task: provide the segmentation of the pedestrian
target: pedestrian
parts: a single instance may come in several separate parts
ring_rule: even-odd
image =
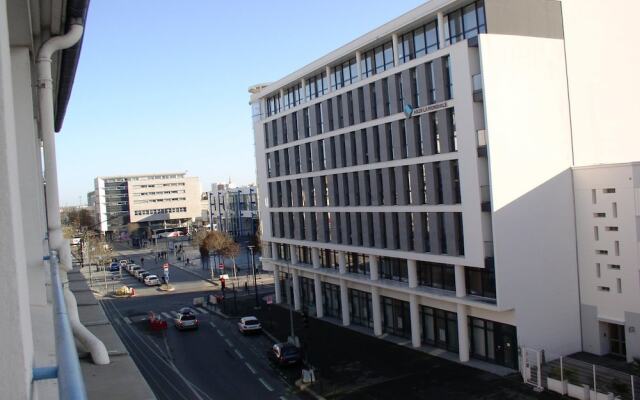
[[[144,266],[144,259],[145,258],[141,257],[140,262],[141,262],[141,266]]]
[[[190,264],[190,260],[188,257],[186,260],[186,264],[189,265]]]
[[[247,294],[249,290],[248,289],[248,284],[246,280],[244,284],[245,291]]]

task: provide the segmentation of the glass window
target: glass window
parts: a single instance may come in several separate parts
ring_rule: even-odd
[[[384,71],[385,67],[383,49],[382,47],[378,47],[375,51],[375,59],[376,73],[380,73],[380,72]]]
[[[418,57],[426,54],[426,45],[425,40],[424,29],[425,28],[421,27],[413,31],[413,38],[414,42],[415,56]]]
[[[476,8],[475,4],[471,4],[463,8],[462,12],[463,18],[464,34],[465,38],[476,37],[478,33],[477,29],[477,25]]]
[[[426,25],[426,38],[427,54],[437,50],[439,46],[438,39],[437,21],[434,21]]]
[[[385,70],[390,68],[393,67],[393,50],[392,43],[390,42],[384,45],[384,47]]]

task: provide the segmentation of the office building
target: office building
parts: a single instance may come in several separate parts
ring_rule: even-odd
[[[632,52],[632,20],[625,11],[618,22],[601,16],[604,1],[508,0],[432,0],[272,83],[250,87],[265,268],[276,273],[276,300],[347,325],[362,325],[375,335],[391,334],[408,339],[414,347],[430,346],[456,353],[462,362],[473,358],[517,369],[519,346],[545,351],[549,358],[585,350],[603,354],[616,347],[616,343],[599,344],[613,331],[617,332],[619,355],[640,356],[638,307],[637,219],[632,217],[636,166],[624,164],[640,159],[633,115],[639,108],[638,52]],[[610,219],[612,203],[629,218],[624,225]],[[600,242],[593,238],[595,223],[599,228]],[[625,352],[620,351],[620,340],[626,340]],[[624,3],[639,12],[637,4]],[[607,61],[603,54],[617,54]]]
[[[184,173],[164,173],[100,177],[95,178],[95,200],[96,213],[99,217],[100,230],[109,237],[125,239],[129,236],[129,224],[136,223],[141,232],[146,232],[145,239],[152,239],[148,235],[160,230],[184,227],[190,222],[201,216],[201,189],[198,177],[189,177]]]
[[[231,183],[213,183],[209,195],[209,200],[211,221],[211,225],[216,230],[226,232],[237,240],[247,240],[256,234],[258,226],[257,191],[255,185],[242,186],[238,187]]]

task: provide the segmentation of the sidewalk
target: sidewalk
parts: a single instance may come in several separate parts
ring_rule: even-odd
[[[309,317],[309,327],[303,327],[301,314],[294,312],[294,329],[307,353],[310,363],[314,366],[318,382],[310,387],[319,395],[327,398],[364,399],[385,399],[398,398],[407,399],[488,400],[509,399],[513,400],[558,399],[563,398],[550,392],[536,393],[531,386],[524,385],[518,373],[503,377],[421,352],[343,327],[327,321]],[[279,306],[262,303],[261,309],[255,311],[253,301],[247,299],[242,302],[246,311],[260,318],[264,329],[278,341],[285,341],[290,334],[289,309]],[[300,377],[300,369],[291,369],[287,374],[292,383]]]

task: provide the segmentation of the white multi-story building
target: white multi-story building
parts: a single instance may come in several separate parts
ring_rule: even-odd
[[[603,17],[604,1],[508,0],[431,0],[273,83],[250,88],[255,137],[259,204],[265,247],[263,265],[276,273],[276,300],[343,323],[367,326],[374,335],[392,334],[410,339],[414,347],[433,346],[458,353],[460,361],[476,358],[516,369],[519,346],[544,349],[550,358],[583,350],[640,356],[639,322],[637,245],[639,208],[633,200],[632,165],[589,168],[592,164],[633,162],[640,159],[639,139],[632,119],[639,109],[638,53],[633,51],[633,15],[638,15],[638,4],[627,0],[616,18]],[[618,213],[629,217],[624,224],[594,216],[601,213],[612,219],[611,202],[618,203]],[[600,239],[594,242],[594,226],[598,226]],[[614,330],[617,339],[606,340]]]
[[[131,223],[137,223],[143,227],[149,227],[152,231],[169,227],[183,226],[187,222],[201,217],[201,189],[198,177],[187,177],[185,173],[163,173],[119,176],[99,177],[95,179],[95,200],[96,213],[99,217],[101,231],[117,236],[128,232],[126,227]]]
[[[258,226],[257,191],[256,186],[252,184],[238,187],[231,183],[214,183],[211,187],[211,192],[209,192],[209,205],[211,220],[211,226],[220,231],[226,232],[237,239],[248,239],[256,234]]]

